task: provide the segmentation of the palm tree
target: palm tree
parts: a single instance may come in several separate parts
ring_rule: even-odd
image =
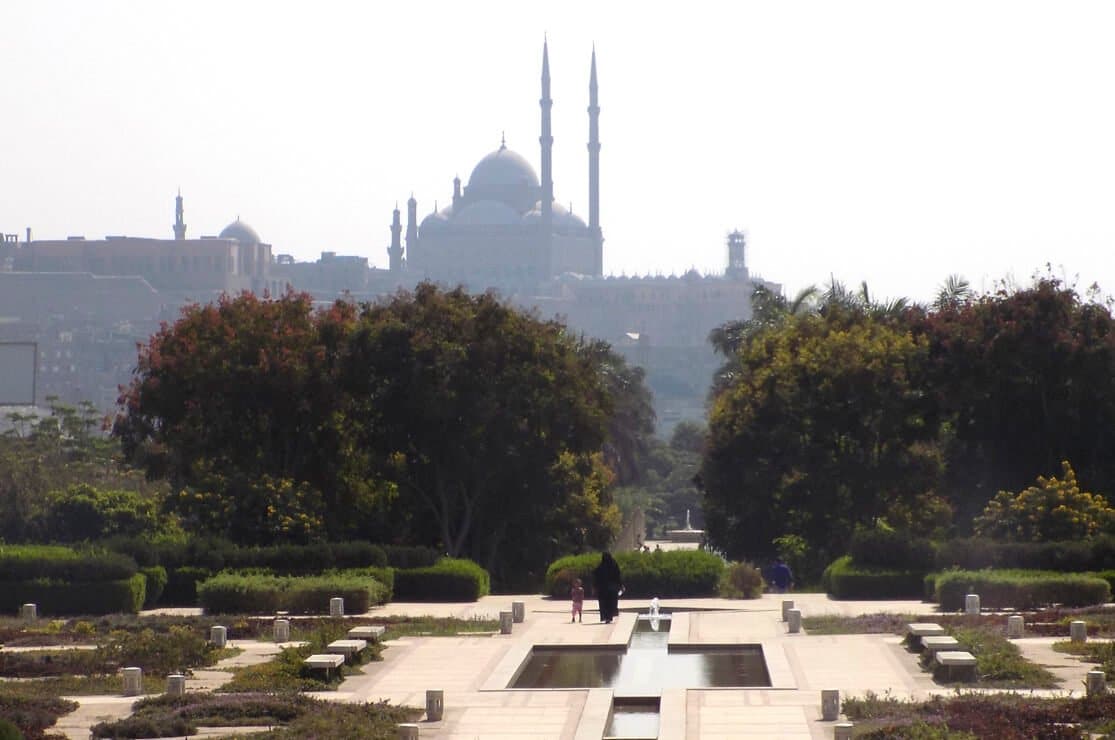
[[[940,287],[932,307],[938,311],[958,308],[971,302],[974,297],[974,293],[969,282],[958,274],[951,274]]]

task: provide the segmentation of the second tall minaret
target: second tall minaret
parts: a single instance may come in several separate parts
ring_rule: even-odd
[[[595,276],[602,276],[602,248],[603,238],[600,224],[599,201],[599,154],[600,150],[599,131],[599,111],[595,48],[593,48],[591,61],[590,82],[589,86],[590,100],[588,109],[589,117],[589,140],[588,144],[589,160],[589,231],[594,243]]]
[[[540,100],[541,112],[541,134],[540,138],[541,150],[541,211],[543,235],[543,273],[547,278],[551,277],[552,264],[553,222],[552,206],[553,201],[552,156],[553,138],[551,132],[551,115],[552,101],[550,97],[550,79],[548,57],[548,44],[544,40],[541,85],[542,96]]]

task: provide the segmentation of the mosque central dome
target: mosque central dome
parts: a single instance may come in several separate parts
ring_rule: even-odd
[[[538,176],[525,158],[503,145],[497,150],[487,155],[474,167],[468,182],[468,189],[483,189],[489,187],[503,187],[512,186],[538,188],[540,184]]]
[[[219,234],[219,238],[224,239],[234,239],[243,244],[260,244],[261,240],[257,232],[251,227],[237,218],[237,220],[225,227]]]

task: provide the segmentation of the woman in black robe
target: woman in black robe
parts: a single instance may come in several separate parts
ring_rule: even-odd
[[[622,589],[622,581],[620,569],[614,558],[608,551],[602,553],[600,564],[593,571],[595,589],[597,594],[601,621],[605,623],[611,623],[614,618],[618,616],[618,601],[619,593]]]

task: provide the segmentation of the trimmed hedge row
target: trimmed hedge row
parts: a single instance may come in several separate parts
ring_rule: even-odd
[[[490,593],[490,578],[488,572],[471,560],[448,558],[443,558],[429,567],[396,570],[394,578],[394,596],[397,600],[412,601],[474,601]]]
[[[963,608],[965,594],[979,593],[982,607],[997,609],[1001,608],[1028,609],[1055,603],[1070,607],[1085,606],[1104,603],[1111,598],[1111,589],[1107,581],[1102,578],[1081,574],[1058,573],[1049,571],[999,570],[965,571],[957,570],[933,575],[932,580],[935,599],[943,610],[958,610]]]
[[[106,546],[118,552],[127,553],[143,566],[161,565],[171,571],[184,566],[206,569],[211,572],[227,570],[263,569],[283,575],[308,575],[330,570],[369,567],[386,567],[388,563],[386,554],[381,546],[361,541],[299,545],[288,544],[263,547],[243,547],[220,539],[197,539],[184,543],[152,543],[138,538],[117,538],[106,541]]]
[[[1026,543],[995,542],[980,538],[958,539],[940,543],[936,550],[935,565],[937,570],[956,568],[975,570],[987,568],[1008,568],[1065,572],[1101,571],[1115,569],[1115,537],[1108,535],[1085,540],[1071,541]]]
[[[381,545],[386,557],[387,565],[393,568],[408,569],[427,567],[434,565],[443,555],[437,549],[423,546],[389,545]]]
[[[0,546],[0,581],[8,582],[40,580],[85,582],[116,581],[131,578],[137,571],[137,564],[133,558],[114,552],[80,552],[66,547],[29,545],[31,546]]]
[[[858,567],[869,569],[879,569],[887,571],[919,571],[923,573],[933,568],[935,553],[934,545],[926,538],[913,537],[908,534],[889,530],[860,528],[854,531],[849,547],[850,558]]]
[[[347,613],[364,613],[372,603],[383,603],[387,590],[383,584],[365,574],[350,574],[342,572],[330,575],[298,577],[224,572],[199,583],[197,589],[199,602],[207,614],[229,613],[268,614],[283,610],[298,614],[317,614],[328,613],[330,599],[338,596],[344,599]]]
[[[827,593],[838,599],[889,599],[920,598],[922,594],[924,575],[922,571],[889,569],[862,567],[853,562],[853,556],[843,556],[832,563],[823,571],[822,584]]]
[[[38,605],[39,613],[47,615],[95,615],[117,613],[137,613],[144,604],[147,578],[142,574],[136,573],[130,577],[117,580],[89,582],[52,581],[43,579],[20,581],[0,582],[0,591],[4,600],[4,611],[14,613],[22,603],[34,603]]]
[[[717,594],[720,580],[726,565],[718,555],[702,550],[675,550],[677,551],[631,552],[617,553],[615,557],[621,571],[626,597],[645,598],[664,597],[713,596]],[[572,578],[581,578],[587,591],[591,591],[593,582],[592,572],[600,562],[600,553],[565,556],[551,563],[546,572],[544,592],[555,598],[568,598]]]

